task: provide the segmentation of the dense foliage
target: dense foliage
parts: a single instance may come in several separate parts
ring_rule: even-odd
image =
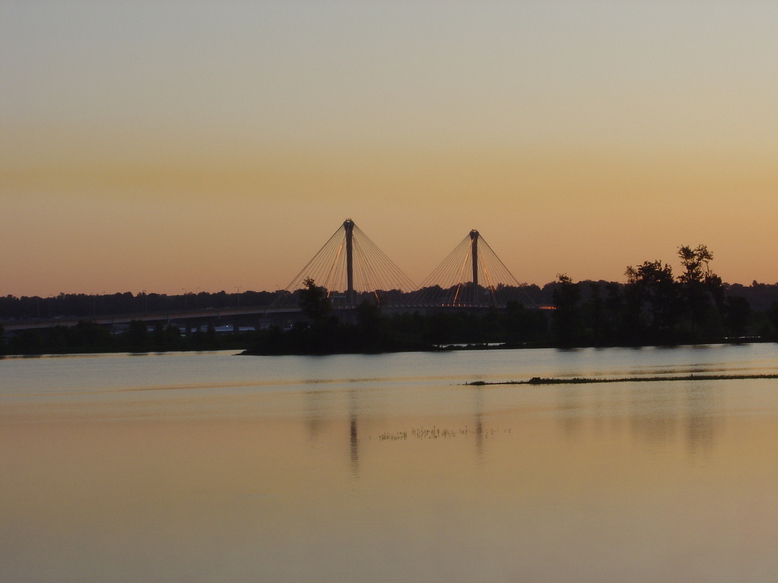
[[[428,349],[445,345],[499,343],[511,346],[619,346],[666,345],[763,339],[778,340],[778,300],[763,312],[754,312],[745,296],[731,293],[709,266],[713,255],[704,245],[678,248],[682,271],[675,277],[671,266],[660,261],[648,261],[626,270],[627,283],[599,282],[574,282],[564,274],[542,291],[549,293],[553,310],[526,309],[521,303],[509,303],[505,310],[416,313],[383,315],[379,306],[364,301],[358,308],[355,323],[341,323],[326,307],[326,290],[309,280],[301,298],[301,305],[309,319],[286,331],[276,328],[259,334],[253,352],[263,354],[355,352]]]
[[[171,295],[142,292],[136,295],[130,292],[110,294],[68,294],[62,293],[54,297],[23,296],[19,298],[12,296],[0,297],[0,320],[17,320],[41,318],[81,318],[89,319],[115,315],[130,314],[179,312],[188,310],[233,308],[243,306],[257,306],[270,304],[277,295],[272,292],[261,292],[247,291],[229,294],[224,291],[213,293],[201,291],[196,293],[190,292],[179,295]]]
[[[253,333],[218,335],[212,325],[196,329],[188,336],[183,335],[177,326],[158,322],[149,329],[147,322],[133,321],[120,333],[113,334],[108,327],[84,320],[73,326],[57,326],[46,328],[20,331],[6,339],[0,340],[0,354],[18,354],[25,355],[48,354],[114,352],[138,353],[192,350],[241,349],[251,345],[254,340]]]

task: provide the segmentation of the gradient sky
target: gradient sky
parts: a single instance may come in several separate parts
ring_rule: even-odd
[[[677,266],[676,247],[704,243],[714,252],[713,268],[727,282],[778,282],[778,3],[697,1],[441,2],[107,2],[0,0],[0,294],[45,296],[60,293],[224,291],[283,288],[348,216],[417,284],[422,281],[472,228],[477,228],[519,281],[542,284],[565,272],[574,279],[624,280],[625,267],[658,258]]]

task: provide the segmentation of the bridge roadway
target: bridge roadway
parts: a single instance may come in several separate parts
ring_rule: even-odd
[[[182,322],[202,320],[215,321],[245,317],[279,316],[296,314],[300,312],[299,307],[280,307],[260,306],[241,308],[211,308],[164,312],[152,312],[94,316],[80,316],[19,320],[12,320],[0,321],[0,325],[8,332],[36,329],[49,328],[57,326],[75,326],[80,321],[89,321],[101,325],[109,326],[127,324],[132,321],[157,322]]]
[[[183,324],[186,328],[195,327],[203,322],[214,323],[232,323],[236,331],[240,323],[258,327],[262,322],[267,325],[299,320],[303,318],[300,308],[295,306],[288,307],[256,306],[257,307],[211,308],[164,312],[153,312],[95,316],[80,316],[0,321],[0,324],[6,332],[51,328],[57,326],[75,326],[80,321],[87,321],[106,326],[125,325],[133,321],[174,323]],[[404,306],[381,306],[382,312],[387,314],[414,311],[425,313],[441,311],[488,311],[491,307],[477,306],[436,306],[432,305]],[[347,321],[355,319],[355,307],[334,307],[332,312]]]

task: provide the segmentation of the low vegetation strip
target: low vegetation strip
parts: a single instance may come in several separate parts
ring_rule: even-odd
[[[464,383],[469,386],[506,385],[548,385],[571,384],[592,384],[638,382],[681,381],[730,380],[765,379],[778,379],[778,374],[690,374],[689,375],[659,376],[602,377],[545,378],[539,377],[533,377],[528,380],[490,381],[475,381]]]

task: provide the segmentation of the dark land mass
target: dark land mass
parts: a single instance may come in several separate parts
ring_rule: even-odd
[[[237,293],[199,291],[176,295],[151,293],[77,294],[62,293],[51,297],[28,296],[17,297],[12,295],[0,296],[0,321],[21,321],[44,318],[78,318],[89,320],[102,317],[134,313],[163,314],[194,309],[219,309],[270,306],[278,296],[278,292],[260,291],[244,291]],[[721,287],[725,297],[736,296],[744,298],[754,313],[767,312],[778,299],[778,283],[768,284],[754,281],[749,285],[723,283]],[[584,280],[577,283],[583,303],[589,301],[594,293],[623,295],[628,284],[618,282]],[[540,286],[533,284],[522,286],[522,292],[536,305],[553,306],[555,292],[560,286],[559,280]],[[394,289],[387,293],[389,302],[402,304],[407,294]]]
[[[380,304],[365,297],[344,322],[335,315],[326,291],[311,280],[291,297],[301,309],[304,318],[288,326],[220,334],[210,325],[186,335],[176,326],[160,320],[150,330],[146,322],[135,321],[118,333],[91,320],[113,314],[161,314],[177,310],[268,306],[279,296],[273,292],[211,293],[203,292],[169,296],[162,294],[65,295],[51,298],[0,296],[0,320],[19,322],[27,319],[64,317],[81,319],[77,326],[61,326],[3,334],[0,326],[0,353],[25,355],[88,352],[149,352],[227,349],[245,350],[247,354],[324,354],[438,350],[443,347],[484,348],[497,345],[505,348],[674,345],[731,342],[778,341],[778,284],[726,284],[710,269],[711,253],[703,246],[678,248],[682,271],[676,277],[670,265],[652,260],[626,270],[627,283],[599,281],[574,282],[564,274],[542,287],[522,285],[521,292],[530,302],[508,301],[505,307],[469,311],[465,309],[433,312],[387,313]],[[400,306],[409,295],[394,289],[383,294],[384,301]],[[507,294],[511,289],[499,286],[497,294]],[[535,309],[540,304],[554,309]]]

